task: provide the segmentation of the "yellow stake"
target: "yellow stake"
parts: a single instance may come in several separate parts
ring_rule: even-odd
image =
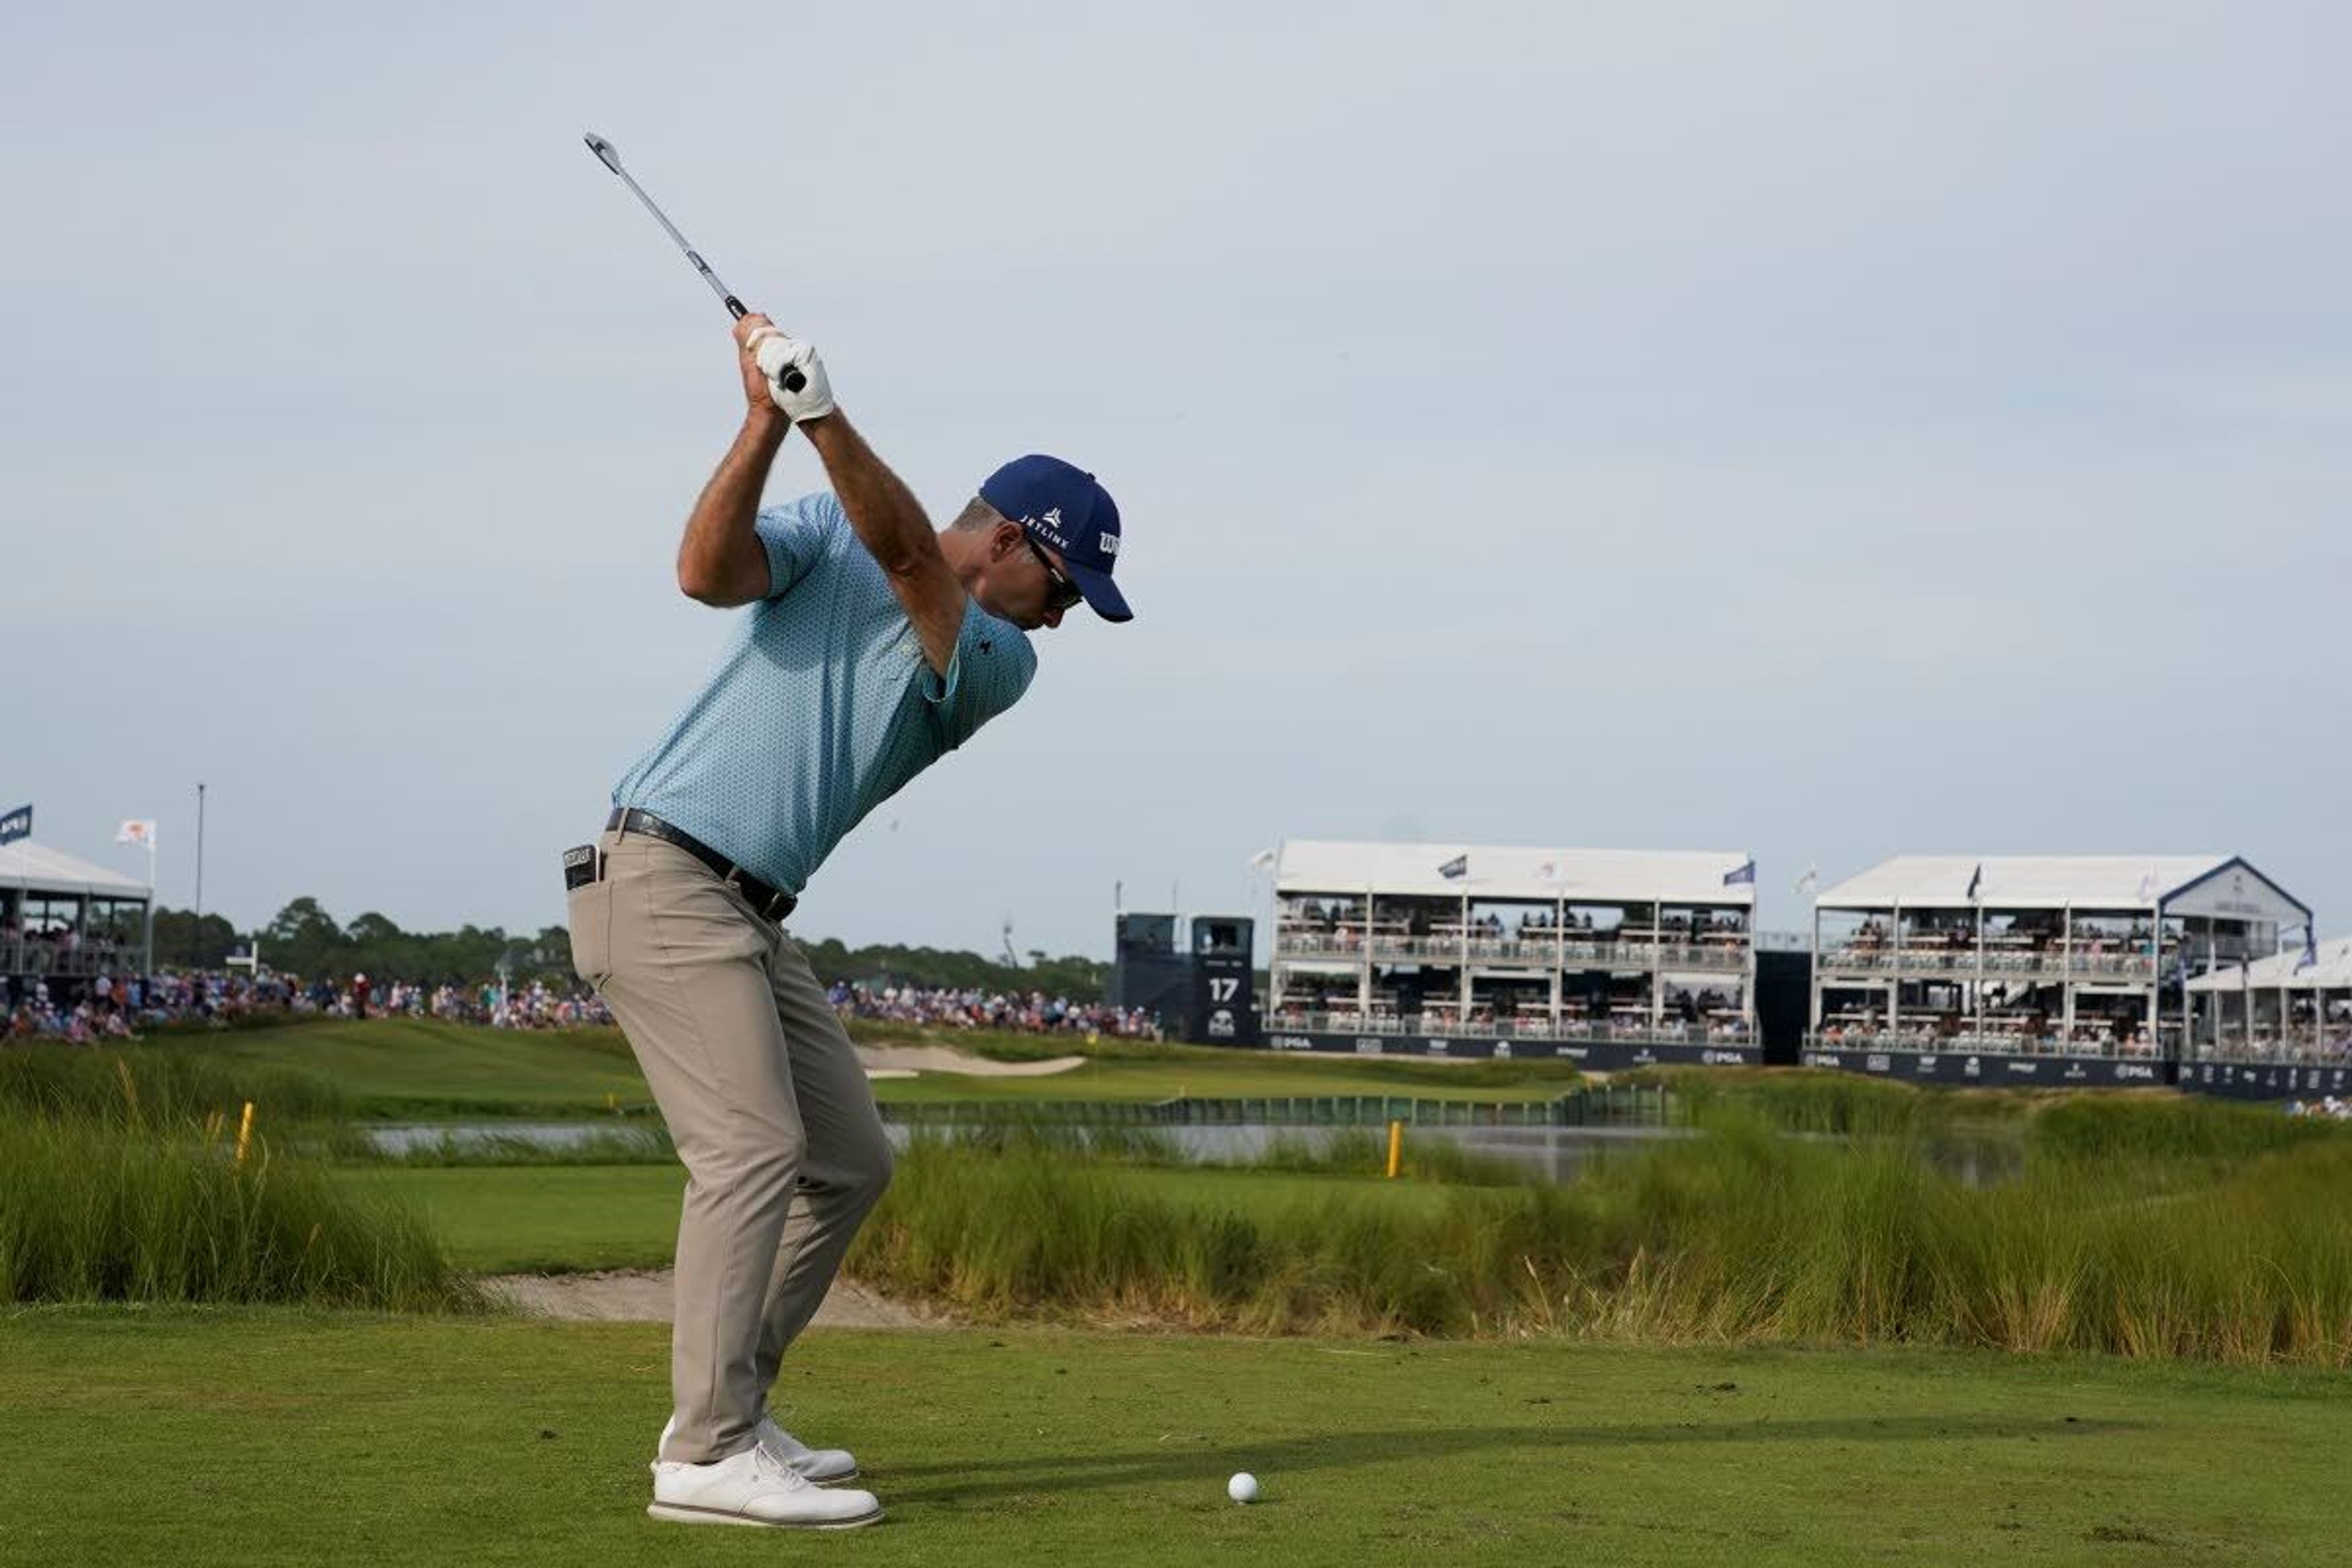
[[[245,1101],[243,1108],[235,1152],[235,1162],[241,1166],[247,1155],[255,1113],[254,1102]]]
[[[1389,1124],[1389,1141],[1386,1175],[1390,1179],[1395,1179],[1400,1173],[1404,1122],[1401,1120],[1391,1120]]]

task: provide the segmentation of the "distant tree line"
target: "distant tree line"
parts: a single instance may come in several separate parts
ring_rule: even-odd
[[[503,957],[513,978],[568,984],[572,981],[568,934],[563,926],[548,926],[534,935],[510,935],[499,927],[464,926],[455,932],[406,932],[380,912],[365,912],[342,926],[312,897],[289,901],[257,934],[265,967],[306,977],[347,978],[362,972],[375,981],[473,984],[491,978]],[[884,944],[852,949],[834,939],[801,942],[813,969],[822,982],[910,984],[926,989],[1040,992],[1083,1003],[1101,1002],[1108,989],[1109,964],[1076,956],[1053,958],[1033,949],[1025,964],[1014,965],[968,952]],[[154,921],[155,963],[164,968],[214,970],[251,943],[220,915],[158,908]]]
[[[828,985],[835,981],[909,984],[927,989],[1039,992],[1075,1002],[1094,1003],[1104,1000],[1112,970],[1108,963],[1073,955],[1054,958],[1032,949],[1026,964],[1016,966],[968,952],[881,944],[851,949],[835,939],[800,942],[814,973]]]

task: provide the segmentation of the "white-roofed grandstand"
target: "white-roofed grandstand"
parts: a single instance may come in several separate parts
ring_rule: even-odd
[[[1610,1068],[1657,1061],[1755,1061],[1754,863],[1733,851],[1646,851],[1318,840],[1286,843],[1275,866],[1275,922],[1265,1028],[1268,1043],[1288,1048],[1454,1056],[1542,1056]]]
[[[0,848],[0,976],[89,976],[139,963],[149,889],[142,883],[25,838]]]
[[[2214,1009],[2198,1010],[2198,976],[2276,954],[2287,932],[2310,931],[2310,910],[2241,858],[2203,856],[1896,856],[1818,894],[1807,1060],[1893,1076],[1987,1081],[2160,1082],[2214,1039]]]
[[[2244,963],[2215,967],[2188,982],[2190,1053],[2182,1068],[2184,1081],[2193,1074],[2204,1080],[2242,1076],[2232,1068],[2284,1067],[2328,1069],[2300,1086],[2336,1091],[2346,1089],[2345,1074],[2352,1068],[2352,939],[2315,940]]]

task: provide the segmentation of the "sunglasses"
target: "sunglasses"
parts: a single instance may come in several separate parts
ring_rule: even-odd
[[[1082,595],[1079,586],[1057,565],[1025,531],[1022,536],[1048,576],[1050,585],[1045,606],[1048,610],[1066,611],[1078,604]]]

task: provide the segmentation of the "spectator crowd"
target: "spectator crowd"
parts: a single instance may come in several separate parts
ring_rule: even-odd
[[[423,984],[394,981],[379,987],[362,973],[341,982],[267,973],[255,977],[222,972],[120,976],[100,973],[86,984],[70,988],[37,975],[14,981],[5,1015],[7,1038],[52,1037],[80,1043],[129,1037],[150,1028],[173,1024],[227,1025],[250,1016],[361,1018],[381,1016],[427,1017],[506,1028],[556,1028],[612,1022],[603,1002],[591,992],[561,990],[539,979],[509,987],[498,983]]]
[[[611,1014],[592,990],[554,986],[542,980],[426,984],[395,980],[379,984],[362,973],[343,980],[214,972],[146,976],[102,973],[71,987],[37,975],[0,982],[8,991],[5,1038],[54,1037],[84,1044],[129,1037],[152,1027],[179,1024],[226,1026],[249,1016],[426,1018],[504,1028],[543,1029],[611,1024]],[[985,1028],[1016,1033],[1159,1039],[1158,1020],[1141,1010],[1076,1002],[1038,992],[1013,993],[835,983],[828,996],[841,1016],[951,1028]]]
[[[954,1028],[982,1028],[1025,1034],[1107,1036],[1156,1040],[1161,1037],[1156,1018],[1143,1010],[1076,1002],[1041,993],[1000,993],[980,990],[866,984],[837,982],[828,989],[828,998],[842,1016]]]

